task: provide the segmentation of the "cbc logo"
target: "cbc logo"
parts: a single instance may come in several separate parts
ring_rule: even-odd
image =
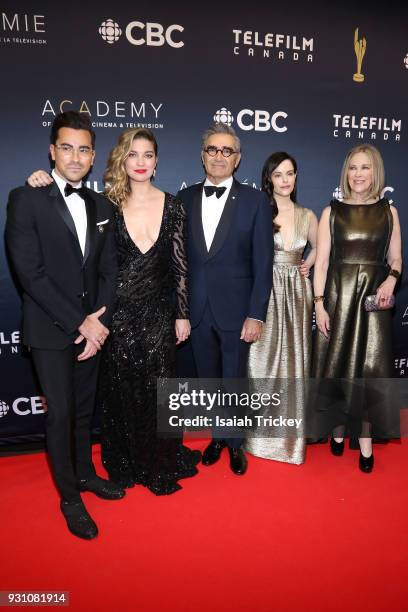
[[[162,46],[166,44],[173,48],[180,48],[184,46],[184,42],[180,39],[180,35],[184,30],[183,26],[176,24],[165,27],[159,23],[132,21],[126,26],[125,35],[129,43],[135,46],[145,45],[150,46]],[[99,26],[99,33],[104,41],[110,44],[118,41],[122,33],[120,25],[111,19],[107,19]]]
[[[231,112],[224,107],[218,110],[217,110],[213,118],[214,122],[226,124],[226,125],[231,126],[234,120],[234,118]]]
[[[243,109],[238,112],[236,120],[240,129],[244,131],[249,131],[253,130],[266,132],[272,129],[277,132],[286,132],[288,128],[282,121],[288,117],[287,113],[282,111],[278,111],[271,115],[267,110],[259,110]],[[230,126],[234,120],[232,113],[224,107],[216,111],[213,118],[216,123],[224,123]]]
[[[0,400],[0,418],[6,416],[10,409],[10,408],[6,402]]]
[[[34,396],[29,398],[25,397],[21,397],[14,400],[11,406],[11,408],[16,415],[21,416],[25,416],[29,414],[37,415],[40,414],[44,414],[47,410],[46,401],[44,397],[40,396]],[[0,418],[4,417],[10,412],[10,406],[5,402],[0,400]]]
[[[113,44],[113,43],[118,41],[122,33],[122,31],[118,24],[111,19],[107,19],[107,20],[103,22],[99,28],[99,32],[104,41],[105,41],[109,44]]]

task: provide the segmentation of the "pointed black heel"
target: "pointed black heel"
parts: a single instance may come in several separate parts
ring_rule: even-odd
[[[338,456],[342,456],[344,451],[344,440],[341,442],[336,442],[332,436],[330,439],[330,448],[333,455]]]
[[[360,449],[359,463],[359,467],[362,472],[367,473],[368,473],[372,472],[374,463],[374,459],[373,452],[370,457],[364,457]]]

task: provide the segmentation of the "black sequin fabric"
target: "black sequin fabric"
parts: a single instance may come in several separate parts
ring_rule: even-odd
[[[182,203],[170,194],[165,194],[164,210],[158,240],[147,252],[142,253],[135,244],[128,233],[123,216],[118,211],[115,216],[119,269],[116,307],[113,317],[109,339],[105,346],[101,374],[101,389],[103,396],[102,427],[102,459],[111,479],[125,487],[142,484],[158,495],[170,494],[181,488],[177,480],[197,474],[196,464],[200,461],[200,453],[184,447],[179,439],[161,438],[157,435],[156,378],[175,376],[175,318],[189,319],[187,293],[187,270],[185,248],[185,213]]]

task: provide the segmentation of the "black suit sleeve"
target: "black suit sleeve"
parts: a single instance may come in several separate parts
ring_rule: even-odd
[[[248,317],[259,320],[265,321],[272,286],[273,254],[274,250],[272,209],[269,201],[266,195],[262,193],[255,221],[252,242],[253,246],[252,253],[252,260],[253,276],[254,280],[251,294],[249,312]]]
[[[6,241],[14,268],[24,291],[49,315],[56,325],[58,325],[69,335],[74,334],[86,317],[86,314],[82,307],[60,291],[46,274],[44,265],[40,240],[36,228],[33,203],[29,199],[28,194],[24,188],[15,190],[10,193],[7,209],[6,236]]]
[[[103,249],[100,257],[98,270],[99,274],[98,289],[98,296],[95,311],[99,310],[101,307],[106,306],[106,310],[100,319],[103,324],[109,326],[113,314],[116,288],[116,283],[118,270],[117,255],[114,233],[114,219],[111,219],[106,230],[106,235]]]

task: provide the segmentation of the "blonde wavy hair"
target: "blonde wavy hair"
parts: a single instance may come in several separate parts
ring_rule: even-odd
[[[343,164],[340,181],[340,185],[344,199],[349,199],[351,196],[351,191],[347,175],[351,159],[356,153],[365,153],[370,158],[373,174],[373,179],[370,191],[366,199],[368,199],[380,197],[385,184],[385,174],[383,161],[380,153],[377,148],[369,144],[363,144],[353,147],[348,153]]]
[[[125,162],[132,147],[134,139],[145,139],[152,143],[155,154],[157,157],[158,149],[157,142],[153,134],[149,129],[143,128],[132,128],[124,131],[119,137],[117,145],[111,151],[103,178],[105,186],[105,194],[121,211],[130,193],[130,180],[125,169]]]

